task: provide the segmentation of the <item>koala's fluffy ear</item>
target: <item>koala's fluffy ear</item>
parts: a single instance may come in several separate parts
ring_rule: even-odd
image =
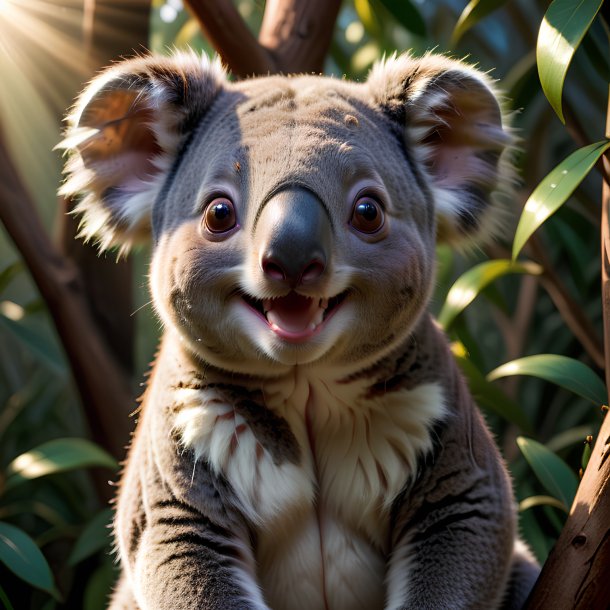
[[[73,210],[82,217],[80,237],[98,240],[101,250],[117,245],[124,253],[136,242],[149,235],[152,206],[182,143],[209,107],[225,80],[225,75],[219,62],[189,53],[168,57],[141,57],[122,62],[97,76],[79,97],[71,114],[65,140],[59,145],[73,153],[66,165],[67,180],[59,192],[64,195],[85,195]]]
[[[512,170],[504,152],[512,142],[490,77],[462,62],[435,55],[427,55],[418,59],[405,54],[382,62],[373,68],[367,82],[374,100],[385,113],[404,127],[408,151],[418,158],[429,177],[428,181],[436,204],[439,240],[459,244],[484,240],[492,233],[502,215],[496,210],[490,212],[491,204],[497,193],[511,187],[513,180]]]

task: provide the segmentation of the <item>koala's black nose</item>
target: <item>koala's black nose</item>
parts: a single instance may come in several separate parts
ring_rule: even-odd
[[[285,283],[293,287],[314,282],[322,275],[328,263],[330,253],[332,232],[330,220],[327,211],[316,195],[301,187],[282,190],[271,198],[265,205],[257,222],[256,235],[261,244],[260,253],[260,265],[267,278]]]

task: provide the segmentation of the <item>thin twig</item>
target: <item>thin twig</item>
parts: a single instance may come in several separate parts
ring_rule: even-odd
[[[604,369],[604,351],[598,335],[589,318],[584,312],[582,308],[571,295],[550,261],[537,235],[533,235],[528,242],[528,247],[533,255],[533,259],[543,267],[543,272],[539,279],[566,323],[597,367]]]

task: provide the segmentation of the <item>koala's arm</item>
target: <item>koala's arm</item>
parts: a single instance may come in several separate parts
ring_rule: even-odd
[[[477,411],[469,409],[450,420],[439,431],[439,449],[422,470],[422,477],[395,505],[395,520],[393,526],[393,546],[388,568],[387,610],[492,610],[501,607],[503,592],[509,577],[515,536],[514,525],[514,509],[510,483],[491,438]],[[470,404],[469,396],[463,395],[466,405]]]
[[[123,586],[115,594],[110,610],[182,610],[199,608],[213,610],[268,610],[254,577],[254,562],[247,529],[227,497],[231,492],[223,481],[208,471],[206,465],[178,446],[166,431],[162,439],[150,429],[154,425],[145,419],[140,426],[132,447],[127,468],[122,480],[118,501],[115,528],[122,566],[126,572],[123,576]],[[133,597],[133,606],[124,602],[127,597]]]

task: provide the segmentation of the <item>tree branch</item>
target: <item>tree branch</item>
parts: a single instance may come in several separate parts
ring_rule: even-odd
[[[0,218],[28,267],[54,321],[72,369],[75,382],[80,393],[93,439],[107,449],[117,458],[123,457],[130,430],[129,414],[133,406],[131,392],[127,381],[109,353],[91,317],[78,271],[75,265],[55,248],[41,223],[33,202],[12,161],[0,131]]]
[[[543,610],[550,608],[557,610],[585,610],[610,607],[610,581],[607,574],[610,557],[610,417],[606,416],[602,425],[589,462],[579,487],[567,521],[558,540],[548,558],[526,606],[528,610]],[[602,302],[604,326],[605,375],[607,388],[610,388],[610,181],[610,155],[606,154],[603,159],[605,170],[602,197],[601,249],[602,265]],[[610,90],[609,86],[606,127],[606,137],[610,138]]]
[[[542,266],[544,271],[540,278],[541,282],[569,328],[580,342],[589,356],[600,369],[604,369],[604,349],[598,337],[598,333],[580,306],[573,298],[555,270],[537,236],[533,235],[529,241],[529,248],[533,254],[532,258]]]
[[[341,4],[341,0],[267,0],[259,37],[260,44],[274,57],[277,70],[286,73],[322,72],[325,58],[331,43],[335,23]]]
[[[279,72],[291,73],[312,72],[321,72],[330,45],[341,0],[267,0],[258,41],[250,31],[230,0],[188,0],[188,5],[199,22],[206,35],[225,63],[236,76],[243,77]]]
[[[271,73],[276,71],[274,60],[267,51],[261,46],[244,21],[239,13],[230,0],[187,0],[187,4],[197,19],[207,38],[219,54],[225,64],[235,76],[242,78],[249,76]]]

